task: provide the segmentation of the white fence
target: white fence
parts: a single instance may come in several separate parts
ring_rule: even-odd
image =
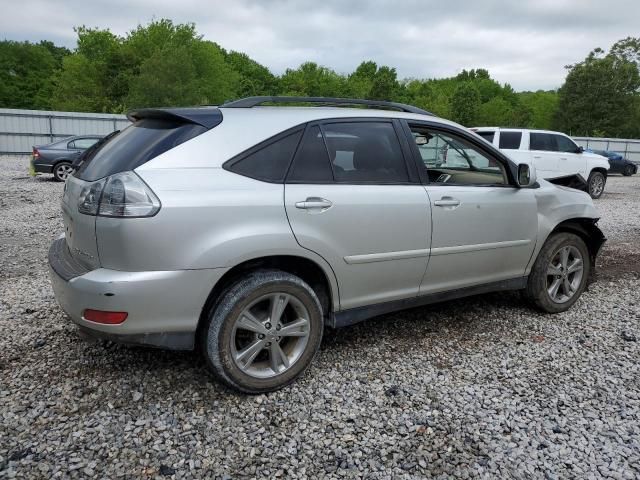
[[[640,140],[608,138],[582,137],[573,137],[576,142],[585,148],[589,148],[595,150],[600,150],[613,151],[621,154],[630,161],[640,163]]]
[[[50,143],[62,138],[74,135],[104,135],[125,127],[130,123],[123,115],[49,111],[6,109],[0,109],[0,154],[30,154],[33,146]]]

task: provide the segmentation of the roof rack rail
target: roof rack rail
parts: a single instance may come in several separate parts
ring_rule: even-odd
[[[350,105],[362,105],[374,108],[382,108],[393,109],[409,113],[434,116],[432,113],[414,106],[395,102],[345,98],[323,97],[283,96],[254,96],[224,103],[219,107],[230,108],[251,108],[266,103],[314,103],[321,104],[325,106]]]

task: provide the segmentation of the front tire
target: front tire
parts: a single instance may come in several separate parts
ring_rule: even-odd
[[[588,192],[593,199],[598,199],[603,194],[606,182],[606,178],[604,174],[600,172],[595,171],[590,174],[588,181]]]
[[[568,310],[578,299],[585,289],[591,269],[591,261],[588,249],[584,241],[576,234],[560,232],[551,235],[544,244],[531,271],[525,291],[525,295],[532,304],[544,312],[551,313],[558,313]]]
[[[53,173],[55,180],[62,182],[66,180],[69,175],[73,174],[75,170],[69,162],[64,162],[64,161],[56,164],[53,169]]]
[[[256,394],[278,390],[293,382],[308,368],[319,348],[324,327],[322,307],[313,289],[298,277],[279,270],[258,270],[231,286],[211,309],[202,335],[203,349],[209,367],[217,378],[230,387],[245,393]]]

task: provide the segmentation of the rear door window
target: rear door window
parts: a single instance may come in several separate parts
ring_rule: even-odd
[[[81,149],[79,150],[84,150],[90,147],[96,143],[99,139],[97,138],[84,138],[82,139],[77,139],[73,142],[74,146],[69,148]]]
[[[337,182],[352,183],[368,182],[375,183],[401,183],[409,181],[406,165],[395,129],[391,122],[368,122],[338,123],[330,123],[323,125],[323,129],[334,175]]]
[[[516,150],[520,148],[520,145],[522,136],[522,132],[508,131],[501,131],[499,141],[499,149],[514,149]]]
[[[556,151],[556,144],[555,139],[553,134],[530,132],[530,150],[549,151]]]
[[[325,143],[319,126],[314,126],[307,129],[300,147],[297,152],[290,172],[286,181],[293,183],[333,183],[334,179]]]

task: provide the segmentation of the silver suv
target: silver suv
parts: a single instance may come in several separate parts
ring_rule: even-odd
[[[248,393],[271,391],[291,383],[309,366],[321,342],[324,327],[339,328],[391,311],[492,291],[521,290],[536,307],[552,314],[569,309],[583,292],[604,238],[597,226],[597,214],[588,194],[539,180],[526,163],[517,166],[502,153],[467,129],[411,106],[385,102],[325,98],[253,97],[216,107],[137,110],[128,114],[133,124],[94,150],[66,181],[62,203],[65,232],[50,248],[49,263],[56,299],[84,334],[116,341],[176,349],[201,348],[214,374],[229,386]],[[290,107],[273,105],[292,101],[320,106]]]

